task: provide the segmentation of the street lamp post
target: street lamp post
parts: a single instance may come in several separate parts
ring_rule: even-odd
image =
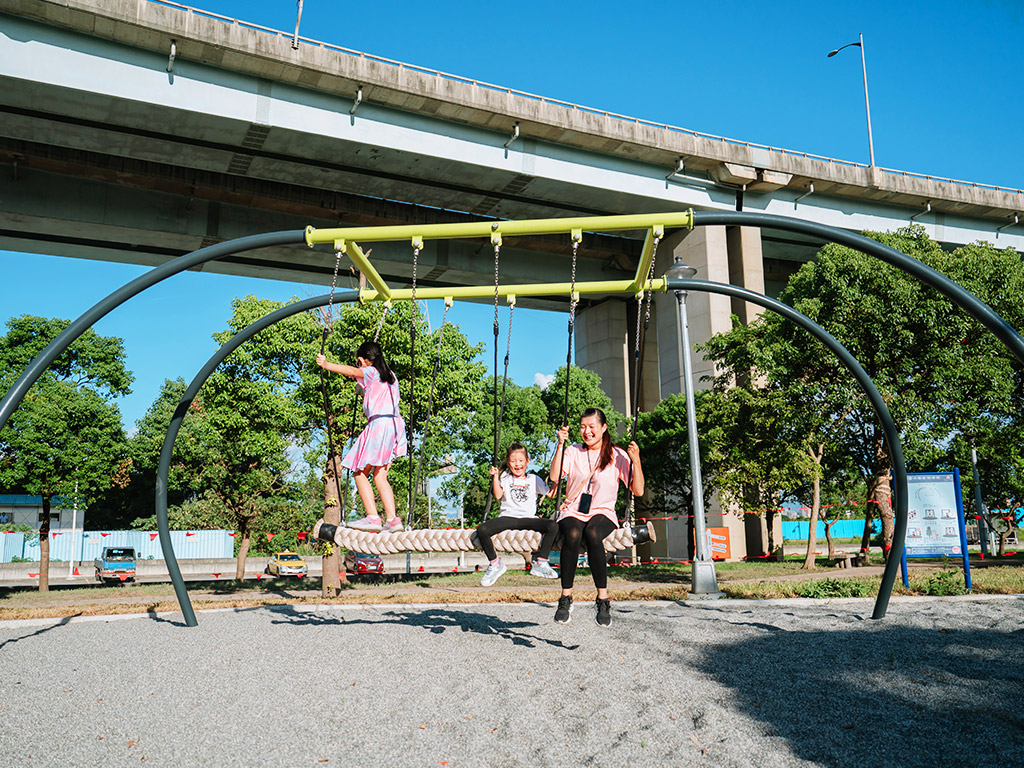
[[[719,596],[716,574],[707,539],[699,449],[693,388],[693,376],[686,304],[687,290],[673,290],[678,304],[681,332],[681,343],[680,356],[682,362],[691,474],[691,494],[693,502],[694,534],[696,551],[692,566],[691,591],[692,595]],[[680,256],[676,254],[673,266],[665,272],[665,277],[671,279],[692,279],[698,270],[683,263]]]
[[[859,35],[859,42],[850,43],[828,53],[826,57],[832,57],[842,50],[847,47],[856,46],[860,48],[861,52],[863,80],[864,84],[866,113],[869,147],[870,166],[875,167],[869,100],[868,93],[868,86],[866,72],[866,62],[863,43],[863,33]]]

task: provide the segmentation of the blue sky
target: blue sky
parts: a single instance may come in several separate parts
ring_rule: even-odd
[[[369,53],[577,103],[732,138],[866,163],[868,154],[859,50],[853,47],[828,60],[826,53],[864,34],[876,162],[882,167],[1016,188],[1024,188],[1024,153],[1019,151],[1024,102],[1019,96],[1019,45],[1024,36],[1024,4],[1016,0],[961,2],[732,2],[728,3],[638,2],[629,3],[525,0],[495,7],[469,2],[347,4],[331,0],[305,0],[300,34]],[[233,297],[250,293],[279,300],[321,292],[314,286],[188,272],[178,276],[115,311],[97,326],[98,333],[125,338],[129,366],[137,376],[133,394],[119,402],[126,426],[130,428],[152,402],[164,378],[191,378],[215,349],[210,334],[225,327]],[[0,251],[0,322],[23,313],[72,318],[145,268]],[[527,385],[565,362],[565,344],[538,345],[546,313],[517,309],[510,371],[515,382]],[[195,0],[196,7],[289,32],[294,29],[296,4],[288,0]],[[476,341],[490,342],[490,308],[459,302],[449,315]]]

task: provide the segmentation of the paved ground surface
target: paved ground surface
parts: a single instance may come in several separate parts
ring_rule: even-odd
[[[265,766],[661,766],[1019,765],[1024,748],[1024,596],[991,598],[894,598],[885,621],[871,621],[872,600],[615,603],[611,629],[594,625],[591,604],[578,604],[570,626],[555,625],[547,604],[288,607],[201,611],[197,628],[183,627],[180,614],[109,618],[0,622],[0,766],[125,766],[154,765]]]

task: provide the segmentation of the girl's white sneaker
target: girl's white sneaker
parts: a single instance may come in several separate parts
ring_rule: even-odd
[[[382,522],[380,517],[376,516],[367,516],[367,517],[348,523],[348,527],[357,530],[371,532],[380,532],[382,529]]]
[[[506,572],[507,568],[499,558],[498,563],[489,565],[484,574],[481,580],[481,585],[487,587],[493,585],[502,574]]]
[[[380,532],[387,533],[391,533],[403,531],[404,527],[400,519],[396,515],[396,517],[384,522]]]
[[[550,565],[547,561],[539,560],[533,562],[530,573],[535,576],[547,579],[555,579],[559,577],[559,575]]]

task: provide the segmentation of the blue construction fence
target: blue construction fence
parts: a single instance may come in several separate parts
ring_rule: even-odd
[[[864,519],[839,520],[831,526],[831,534],[832,538],[858,538],[863,535],[864,527]],[[782,534],[784,539],[805,540],[809,538],[809,520],[795,521],[782,521]],[[816,535],[820,540],[825,538],[825,525],[819,520],[816,527]],[[881,522],[876,517],[872,522],[872,530],[875,535],[881,532]]]
[[[65,530],[52,532],[50,539],[50,561],[91,561],[97,557],[103,547],[133,547],[139,559],[164,559],[159,533],[149,531],[76,531]],[[230,530],[202,530],[198,531],[170,531],[172,550],[178,560],[234,558],[234,539]],[[0,533],[0,563],[11,563],[16,557],[31,561],[40,561],[39,535],[12,532]]]

